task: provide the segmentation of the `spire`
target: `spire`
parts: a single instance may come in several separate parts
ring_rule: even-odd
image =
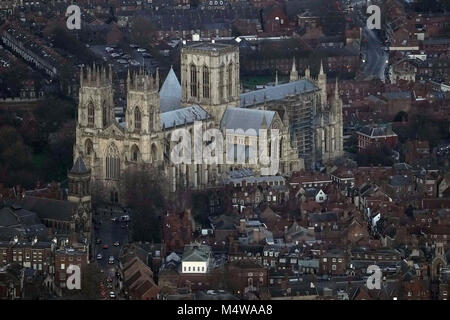
[[[323,62],[321,59],[320,70],[319,75],[324,75]]]
[[[70,171],[70,173],[75,174],[83,174],[89,172],[89,171],[86,167],[81,157],[79,155]]]
[[[339,91],[338,82],[338,78],[336,77],[335,92],[335,100],[338,101],[339,97]]]
[[[88,66],[87,69],[87,80],[89,84],[92,80],[92,74],[90,66]]]
[[[84,69],[82,65],[80,72],[80,86],[82,87],[83,85],[84,73],[83,71]]]
[[[298,80],[298,73],[296,67],[295,57],[293,57],[292,70],[291,68],[290,77],[290,82],[293,82]]]
[[[109,80],[112,84],[112,67],[110,63],[109,66]]]
[[[156,68],[156,73],[155,80],[156,86],[156,90],[159,90],[159,80],[160,82],[159,77],[159,68]]]
[[[276,70],[275,85],[276,86],[278,86],[278,71]]]
[[[306,79],[310,79],[310,67],[308,66],[305,71],[305,77]]]
[[[127,74],[127,88],[129,91],[130,87],[131,79],[130,73],[130,69],[128,69]]]
[[[267,121],[265,115],[265,113],[264,113],[261,125],[262,130],[263,129],[267,129],[268,126]]]

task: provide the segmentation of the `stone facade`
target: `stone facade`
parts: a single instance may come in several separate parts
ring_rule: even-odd
[[[254,158],[249,150],[259,150],[259,130],[278,130],[280,139],[279,148],[279,167],[278,174],[287,175],[305,167],[304,158],[312,158],[312,150],[319,150],[322,160],[331,160],[342,154],[342,103],[330,108],[325,103],[318,108],[316,101],[326,101],[326,77],[322,70],[318,80],[319,86],[309,77],[286,84],[273,87],[278,94],[270,93],[270,99],[258,102],[261,97],[254,97],[250,106],[246,97],[251,93],[240,94],[239,67],[239,52],[237,46],[211,43],[194,43],[183,48],[181,52],[181,87],[177,81],[172,69],[163,86],[164,90],[159,91],[159,74],[151,75],[142,70],[127,73],[127,103],[124,123],[119,124],[114,117],[112,70],[94,66],[81,71],[76,142],[74,149],[74,159],[81,157],[91,173],[91,181],[101,184],[106,198],[113,202],[122,202],[120,181],[125,170],[137,166],[153,168],[163,173],[170,183],[171,190],[175,192],[180,184],[195,189],[201,189],[222,183],[224,172],[244,167],[251,168],[258,176],[265,165],[252,162]],[[183,129],[191,135],[191,146],[196,145],[195,130],[205,130],[215,128],[223,138],[223,162],[209,164],[190,162],[176,165],[171,157],[173,149],[180,141],[172,136]],[[245,165],[227,162],[228,153],[233,152],[236,160],[236,148],[245,148]],[[308,116],[304,120],[305,128],[296,128],[298,106],[303,106]],[[171,96],[165,101],[174,106],[165,105],[167,111],[163,112],[160,107],[160,92],[170,92]],[[318,140],[319,146],[315,148],[314,134],[323,138]],[[324,114],[328,115],[325,121],[316,121]],[[203,142],[202,149],[214,140]],[[178,96],[182,99],[177,103],[173,98]],[[260,95],[266,89],[253,92]],[[180,90],[180,94],[173,94],[173,90]],[[272,146],[268,141],[269,155]],[[234,150],[230,150],[229,145],[234,146]],[[191,156],[194,160],[194,148]]]

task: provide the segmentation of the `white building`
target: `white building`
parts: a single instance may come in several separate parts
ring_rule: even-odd
[[[207,273],[212,262],[212,257],[211,250],[210,246],[193,243],[195,244],[186,245],[184,251],[182,258],[182,266],[181,273]]]

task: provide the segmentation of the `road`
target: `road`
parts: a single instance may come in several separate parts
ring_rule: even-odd
[[[378,38],[374,31],[370,30],[366,26],[363,30],[363,36],[367,41],[363,47],[362,51],[364,55],[364,60],[363,65],[362,72],[366,81],[375,78],[385,81],[385,72],[388,65],[388,60],[389,58],[388,53],[383,50],[384,45]]]
[[[386,77],[386,70],[389,66],[389,55],[383,48],[385,44],[381,42],[375,31],[368,29],[366,21],[368,17],[361,6],[360,1],[353,1],[354,6],[354,13],[363,31],[362,37],[363,41],[361,48],[362,60],[361,74],[358,78],[361,80],[379,79],[385,83]]]
[[[118,280],[116,277],[116,273],[118,270],[118,260],[121,248],[128,243],[128,230],[127,223],[121,222],[114,222],[110,219],[125,214],[120,210],[113,211],[100,209],[98,211],[96,219],[102,223],[97,224],[98,228],[95,232],[95,238],[101,240],[101,243],[95,245],[94,256],[100,269],[104,272],[106,278],[112,278],[112,288],[108,288],[105,282],[105,291],[109,297],[109,291],[114,291],[118,297],[119,295],[117,288],[118,284]],[[110,256],[114,256],[114,264],[109,264],[108,261]],[[97,259],[97,253],[102,255],[102,259]],[[114,242],[119,242],[119,246],[114,246]],[[104,244],[108,246],[108,249],[103,248]]]

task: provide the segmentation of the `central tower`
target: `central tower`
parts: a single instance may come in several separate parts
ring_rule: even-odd
[[[181,51],[181,71],[182,103],[184,107],[193,104],[197,104],[204,108],[214,119],[217,125],[219,123],[225,110],[226,106],[230,106],[239,107],[240,86],[239,77],[239,50],[237,46],[226,44],[197,42],[183,47]]]

